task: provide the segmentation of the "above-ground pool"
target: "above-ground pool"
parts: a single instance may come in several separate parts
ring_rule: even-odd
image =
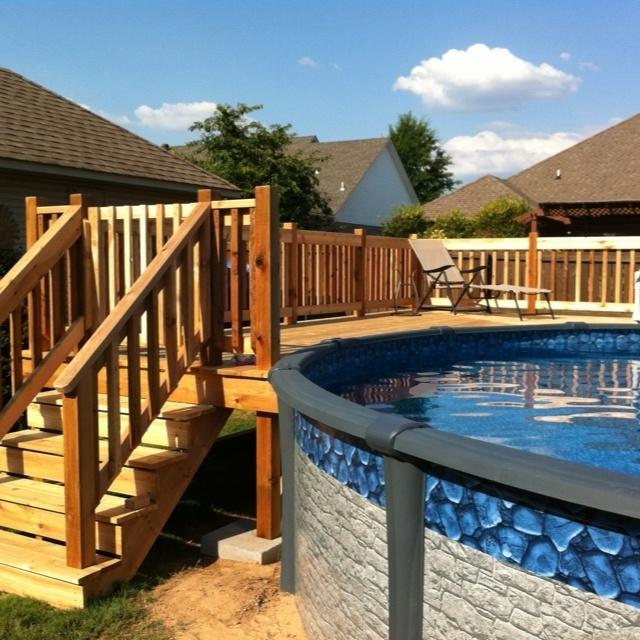
[[[458,638],[463,639],[640,638],[640,393],[640,331],[630,326],[591,327],[577,324],[518,329],[437,329],[373,339],[336,340],[283,360],[271,374],[280,402],[284,491],[283,588],[295,592],[305,624],[313,638]]]

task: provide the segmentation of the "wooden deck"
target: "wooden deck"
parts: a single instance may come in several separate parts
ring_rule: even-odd
[[[554,321],[548,316],[529,317],[520,322],[514,312],[507,311],[500,313],[487,314],[481,313],[459,313],[455,315],[447,311],[425,311],[416,316],[405,313],[394,314],[390,313],[372,314],[362,318],[350,317],[303,321],[296,325],[281,328],[281,350],[284,355],[332,338],[345,338],[380,335],[390,333],[423,329],[436,326],[461,327],[488,326],[533,326],[543,324],[555,324],[559,326],[566,322],[584,322],[602,324],[615,323],[634,324],[629,315],[575,314],[557,315]]]

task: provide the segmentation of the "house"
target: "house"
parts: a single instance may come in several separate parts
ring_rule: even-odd
[[[540,229],[542,235],[640,235],[640,113],[506,179],[501,179],[494,176],[484,176],[423,206],[424,216],[431,220],[456,208],[468,215],[477,211],[488,202],[502,196],[511,196],[523,199],[547,215],[560,215],[571,220],[567,226],[542,219]]]
[[[0,68],[0,209],[5,215],[12,214],[18,224],[18,235],[22,235],[24,196],[37,195],[56,203],[66,200],[69,193],[88,193],[96,205],[114,205],[141,202],[171,203],[193,201],[197,188],[213,188],[225,196],[235,195],[238,191],[232,184],[149,142],[112,122],[8,69]]]
[[[320,190],[324,193],[338,223],[345,228],[363,227],[376,232],[384,221],[389,218],[392,208],[397,205],[418,204],[417,197],[395,148],[390,138],[381,138],[325,142],[320,142],[316,136],[295,137],[289,148],[292,153],[300,153],[318,158],[317,169]]]

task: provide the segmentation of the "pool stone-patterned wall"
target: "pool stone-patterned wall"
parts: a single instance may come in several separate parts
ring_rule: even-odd
[[[506,500],[515,496],[498,498],[447,479],[431,479],[427,483],[428,496],[425,538],[425,638],[470,640],[487,639],[531,640],[535,638],[592,639],[640,639],[640,609],[583,590],[585,585],[564,583],[507,564],[526,557],[521,536],[504,533],[505,520],[516,533],[522,533],[503,511],[523,506]],[[296,505],[298,602],[311,638],[386,638],[386,540],[382,464],[378,456],[319,427],[296,415]],[[590,529],[553,520],[559,527],[556,543],[562,546],[569,540],[578,540],[594,558],[605,552],[597,548]],[[518,527],[534,535],[544,531],[544,513],[541,522],[530,514],[514,516]],[[604,530],[594,538],[611,552],[620,546],[617,536],[610,537]],[[463,541],[463,530],[476,520],[488,526],[473,527],[482,543]],[[471,510],[470,499],[476,515],[453,516],[457,504],[467,515]],[[551,566],[534,552],[535,562],[550,570]],[[619,550],[629,550],[631,543],[625,540]],[[635,603],[627,593],[629,603]]]

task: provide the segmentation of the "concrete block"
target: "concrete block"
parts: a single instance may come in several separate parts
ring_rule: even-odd
[[[209,533],[201,538],[201,554],[241,562],[259,564],[269,564],[279,561],[281,556],[281,538],[267,540],[256,537],[255,522],[248,520],[239,520]]]

